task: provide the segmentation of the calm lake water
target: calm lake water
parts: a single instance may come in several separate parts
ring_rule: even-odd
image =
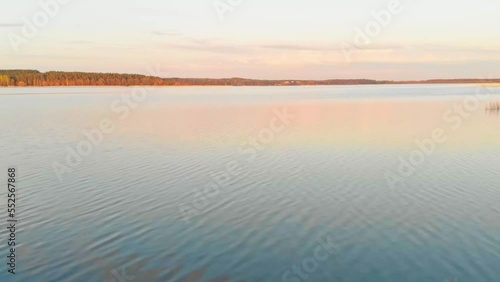
[[[389,86],[281,87],[215,87],[153,88],[144,91],[130,88],[0,88],[0,115],[1,203],[0,222],[6,226],[7,167],[14,166],[18,169],[17,214],[17,264],[15,277],[7,273],[7,229],[0,228],[0,281],[229,281],[444,282],[490,282],[500,280],[500,114],[489,107],[500,100],[500,88],[483,88],[472,85],[396,85]]]

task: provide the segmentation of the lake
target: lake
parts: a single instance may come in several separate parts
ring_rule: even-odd
[[[2,184],[0,221],[7,226],[7,167],[15,167],[18,173],[16,202],[17,230],[17,260],[15,277],[6,272],[8,229],[1,227],[0,256],[0,281],[228,281],[445,282],[491,282],[500,279],[500,116],[493,106],[500,101],[500,88],[471,85],[377,85],[370,86],[260,87],[82,88],[0,88],[0,149]]]

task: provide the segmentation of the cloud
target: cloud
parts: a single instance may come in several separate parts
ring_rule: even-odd
[[[71,40],[69,41],[65,41],[62,43],[71,44],[75,44],[79,45],[84,44],[94,44],[96,43],[92,41],[80,40]]]
[[[462,47],[450,46],[434,44],[416,44],[418,45],[407,46],[412,49],[416,49],[424,51],[441,52],[460,52],[481,53],[500,53],[500,49],[490,48],[476,47],[478,48],[466,47]]]
[[[201,52],[205,52],[227,54],[256,54],[255,51],[262,52],[298,52],[303,51],[313,53],[342,53],[346,47],[341,44],[342,43],[332,44],[317,43],[315,44],[284,43],[278,42],[248,44],[244,44],[218,40],[188,37],[183,35],[178,37],[175,41],[170,41],[160,44],[160,48],[170,48],[188,50],[193,50]],[[406,47],[402,45],[392,44],[372,44],[362,47],[364,48],[357,48],[353,46],[347,46],[347,48],[351,48],[355,49],[358,51],[389,51],[402,49],[406,49]]]
[[[260,45],[260,47],[270,49],[277,49],[295,51],[319,51],[323,52],[332,51],[341,51],[346,48],[341,44],[331,44],[327,45],[323,44],[309,45],[298,44],[288,43],[283,44],[282,42],[277,44],[268,44]],[[354,46],[346,46],[362,50],[386,50],[403,49],[404,47],[400,45],[383,45],[379,44],[377,45],[371,44],[361,47],[363,48],[357,48]]]
[[[226,54],[245,54],[255,50],[255,46],[237,44],[210,39],[198,38],[191,37],[182,35],[178,37],[175,41],[171,41],[165,42],[160,44],[160,48],[168,48],[184,50],[191,50],[195,51],[204,52]]]
[[[322,42],[312,43],[290,42],[259,42],[248,44],[237,43],[224,40],[209,39],[192,37],[169,31],[156,32],[156,34],[168,35],[177,37],[159,45],[162,48],[168,48],[190,50],[213,53],[228,54],[256,54],[256,52],[281,52],[281,54],[285,52],[307,52],[310,54],[323,54],[344,53],[346,49],[359,54],[365,54],[369,55],[377,53],[380,54],[392,54],[392,56],[409,56],[406,58],[413,62],[415,54],[420,54],[421,57],[431,55],[436,56],[453,57],[456,59],[473,58],[480,56],[500,54],[500,49],[492,47],[488,48],[469,46],[458,46],[431,44],[415,44],[383,43],[369,44],[358,47],[340,42],[328,43]]]
[[[21,23],[0,23],[0,27],[21,27],[25,25]]]
[[[182,34],[174,31],[163,31],[159,30],[161,31],[154,31],[150,32],[154,35],[161,36],[168,36],[175,37],[182,36]]]
[[[191,50],[196,51],[213,53],[228,54],[238,54],[247,53],[251,51],[251,47],[225,44],[215,44],[211,43],[203,44],[198,44],[176,43],[165,43],[160,45],[163,48],[172,48],[184,50]]]

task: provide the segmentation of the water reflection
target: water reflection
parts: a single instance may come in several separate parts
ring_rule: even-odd
[[[16,164],[20,171],[22,224],[20,253],[20,273],[14,281],[109,281],[135,276],[132,281],[281,281],[283,272],[312,255],[318,242],[314,240],[331,234],[337,252],[309,276],[308,281],[378,282],[383,281],[442,281],[448,277],[459,277],[460,281],[490,282],[499,277],[500,237],[499,208],[500,132],[496,115],[498,95],[462,113],[465,95],[474,94],[474,87],[436,86],[382,86],[366,87],[175,89],[158,89],[125,120],[116,123],[116,130],[59,183],[51,166],[54,161],[64,162],[67,147],[83,140],[82,130],[95,128],[103,118],[112,117],[109,106],[117,96],[95,88],[89,95],[8,95],[0,97],[0,156],[6,165]],[[185,203],[191,206],[194,195],[205,191],[213,173],[223,171],[229,161],[242,161],[240,149],[249,150],[249,140],[270,124],[275,110],[285,108],[294,116],[288,127],[260,149],[252,161],[244,163],[242,174],[228,182],[199,214],[186,223],[179,205]],[[398,166],[399,157],[416,149],[415,141],[430,138],[435,128],[442,128],[448,137],[416,172],[395,189],[389,188],[383,173]],[[0,272],[0,281],[10,281],[4,272]],[[6,251],[6,241],[0,241],[0,251]],[[122,265],[130,269],[129,273],[121,273]],[[0,221],[6,221],[6,213],[0,213]]]
[[[500,115],[500,102],[489,102],[485,107],[485,111],[493,115]]]
[[[500,141],[500,137],[491,135],[491,128],[496,126],[495,121],[485,118],[492,110],[485,112],[480,109],[492,106],[486,102],[477,106],[476,110],[469,111],[462,117],[459,109],[463,103],[462,98],[443,101],[374,100],[322,102],[267,103],[257,106],[232,105],[228,106],[197,106],[183,107],[163,105],[141,109],[128,119],[126,125],[120,128],[121,138],[129,138],[133,140],[147,134],[148,141],[169,146],[174,144],[186,147],[191,146],[208,145],[216,147],[236,148],[249,137],[257,134],[260,129],[267,127],[274,114],[274,110],[285,108],[295,116],[287,129],[288,133],[277,136],[269,146],[274,148],[288,146],[313,146],[317,148],[337,146],[350,148],[362,146],[366,148],[379,147],[390,149],[413,147],[416,139],[429,138],[435,128],[442,128],[447,132],[452,132],[457,136],[442,146],[446,147],[467,148],[482,146],[485,138]],[[459,130],[455,130],[455,121],[458,117],[461,121]]]

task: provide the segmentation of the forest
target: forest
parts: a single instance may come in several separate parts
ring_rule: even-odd
[[[20,87],[67,86],[290,86],[313,85],[359,85],[382,84],[427,84],[450,83],[500,83],[500,79],[464,79],[442,80],[404,81],[382,81],[366,79],[341,79],[319,80],[262,80],[239,78],[223,78],[219,79],[201,78],[164,78],[134,74],[102,73],[78,72],[65,72],[57,71],[41,72],[37,70],[0,70],[0,86],[7,87],[12,87],[16,86]]]

